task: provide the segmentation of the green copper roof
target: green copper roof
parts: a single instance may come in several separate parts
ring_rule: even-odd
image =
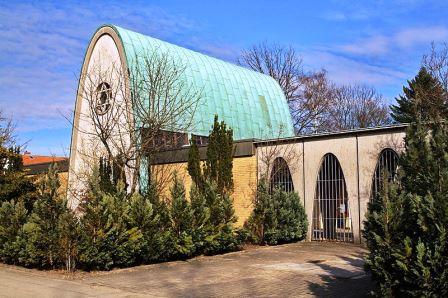
[[[234,130],[234,139],[238,140],[254,138],[267,139],[282,137],[290,137],[294,135],[292,122],[285,96],[277,82],[270,77],[224,61],[147,36],[115,26],[111,26],[118,34],[122,41],[129,68],[133,69],[134,58],[140,53],[156,49],[169,54],[173,59],[185,65],[185,76],[189,83],[202,91],[202,97],[194,116],[194,127],[188,132],[200,135],[208,135],[213,123],[214,114],[219,115],[219,120],[223,120]]]

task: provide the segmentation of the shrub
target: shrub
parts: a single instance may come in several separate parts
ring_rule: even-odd
[[[7,149],[0,144],[0,204],[4,202],[9,202],[13,199],[16,203],[20,200],[25,204],[25,208],[30,212],[32,210],[33,204],[36,199],[36,187],[33,180],[26,176],[23,166],[22,158],[18,147]]]
[[[140,264],[188,258],[200,254],[216,254],[239,249],[245,234],[233,228],[236,219],[234,212],[232,199],[226,194],[219,193],[215,184],[206,182],[202,191],[193,186],[191,190],[191,203],[186,198],[186,191],[181,181],[175,177],[169,200],[165,200],[156,193],[156,187],[150,187],[146,193],[127,193],[125,184],[120,181],[115,185],[105,181],[108,176],[100,173],[98,169],[94,169],[88,184],[88,188],[79,207],[78,217],[67,207],[66,202],[58,194],[59,183],[56,167],[51,167],[47,175],[39,179],[37,198],[30,213],[22,200],[5,202],[0,207],[0,257],[3,262],[41,268],[55,268],[64,266],[68,270],[72,270],[76,267],[86,270],[109,270],[115,267],[124,267]]]
[[[29,214],[25,207],[25,203],[21,200],[15,201],[13,200],[9,202],[4,202],[0,207],[0,257],[2,262],[13,264],[19,264],[19,256],[22,249],[21,245],[23,225],[27,222]]]
[[[130,198],[125,189],[125,184],[119,181],[114,191],[107,193],[101,190],[99,177],[97,169],[94,174],[90,180],[90,188],[86,196],[80,205],[83,214],[80,220],[80,228],[81,234],[79,246],[79,257],[80,265],[83,269],[90,270],[99,270],[103,269],[108,270],[114,267],[125,267],[135,264],[141,249],[142,241],[141,243],[142,233],[137,227],[131,225],[130,213],[131,207],[130,202]]]
[[[203,194],[205,203],[208,209],[209,215],[205,230],[206,234],[203,253],[208,254],[209,255],[238,250],[240,246],[236,232],[233,226],[237,219],[234,213],[233,202],[229,195],[219,193],[216,184],[207,182]]]
[[[60,217],[58,222],[59,242],[59,246],[60,256],[64,263],[66,271],[73,271],[76,267],[77,258],[78,254],[78,246],[80,233],[79,226],[79,221],[77,216],[70,210],[65,211],[67,212],[62,213]]]
[[[139,253],[136,257],[135,261],[137,264],[153,262],[159,259],[160,257],[162,247],[157,243],[162,243],[159,239],[161,234],[159,224],[159,216],[157,215],[157,211],[151,201],[150,197],[153,193],[149,192],[142,195],[137,193],[133,194],[130,198],[129,221],[130,225],[139,229],[142,235],[140,240],[141,246]]]
[[[195,245],[195,250],[197,254],[201,254],[205,251],[206,243],[206,239],[210,231],[210,210],[205,199],[205,197],[198,187],[194,184],[193,184],[190,191],[190,198],[192,213],[192,238]]]
[[[53,164],[46,175],[39,180],[38,185],[38,198],[34,204],[32,212],[27,222],[23,228],[26,240],[25,257],[22,258],[22,262],[28,266],[48,268],[55,268],[61,263],[62,259],[60,254],[59,237],[60,236],[58,224],[63,214],[68,212],[65,201],[59,196],[58,192],[60,185],[57,167]]]
[[[179,179],[176,174],[174,177],[174,183],[171,192],[171,207],[170,211],[171,217],[171,230],[173,239],[174,251],[175,249],[173,258],[186,258],[193,255],[195,249],[192,236],[193,226],[193,214],[190,203],[187,201],[185,188]]]
[[[0,253],[2,261],[9,263],[18,264],[30,267],[45,268],[55,268],[65,263],[69,270],[73,268],[75,260],[75,250],[77,239],[77,221],[73,213],[67,208],[66,201],[57,193],[60,186],[57,167],[52,164],[47,174],[38,179],[36,198],[31,212],[28,211],[23,200],[4,202],[0,209]]]
[[[280,243],[284,243],[298,241],[304,239],[307,231],[308,223],[305,211],[297,194],[293,192],[286,192],[280,189],[276,189],[270,194],[269,188],[265,179],[260,179],[257,189],[256,196],[254,202],[254,209],[249,219],[245,224],[245,228],[249,233],[250,240],[255,243],[273,245]]]

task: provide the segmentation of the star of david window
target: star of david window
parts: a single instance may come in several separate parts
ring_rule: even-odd
[[[111,103],[110,105],[112,93],[110,85],[108,83],[102,82],[97,88],[96,99],[95,110],[98,115],[103,115],[110,109]]]

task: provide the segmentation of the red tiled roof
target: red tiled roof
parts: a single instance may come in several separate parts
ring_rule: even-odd
[[[23,161],[23,165],[26,166],[56,162],[65,161],[69,159],[65,157],[47,156],[42,156],[29,154],[25,153],[22,157]]]

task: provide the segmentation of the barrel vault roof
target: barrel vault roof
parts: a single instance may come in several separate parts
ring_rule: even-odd
[[[185,76],[189,84],[203,91],[202,96],[194,116],[194,125],[189,133],[201,135],[208,135],[213,123],[214,114],[217,114],[220,120],[224,120],[234,131],[234,139],[238,140],[255,138],[260,139],[269,139],[281,137],[292,137],[294,133],[291,117],[286,99],[278,83],[269,76],[181,47],[141,34],[115,26],[107,25],[113,28],[121,39],[129,68],[133,69],[138,60],[134,59],[140,53],[157,49],[166,52],[174,61],[178,61],[185,66]]]

